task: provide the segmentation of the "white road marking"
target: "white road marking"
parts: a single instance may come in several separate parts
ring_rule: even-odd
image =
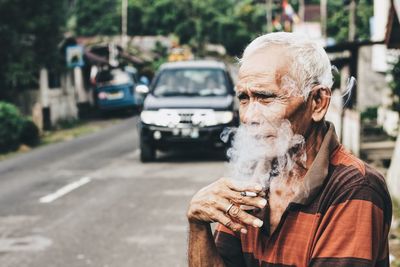
[[[53,193],[40,198],[39,201],[41,203],[49,203],[59,198],[76,189],[90,182],[92,178],[88,177],[82,177],[80,180],[76,181],[65,186]]]
[[[0,252],[8,252],[31,251],[42,251],[44,250],[51,245],[52,245],[53,241],[52,240],[42,236],[38,235],[33,235],[35,236],[18,237],[12,238],[0,238]]]

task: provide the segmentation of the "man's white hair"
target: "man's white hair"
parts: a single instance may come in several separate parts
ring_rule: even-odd
[[[306,98],[313,86],[317,84],[324,86],[331,89],[333,82],[332,69],[330,61],[327,54],[321,45],[308,39],[304,36],[298,34],[283,32],[276,32],[263,35],[253,40],[245,49],[242,57],[241,62],[254,53],[273,45],[284,46],[288,48],[288,52],[291,57],[291,61],[289,69],[289,79],[293,79],[297,88],[301,90],[301,94]]]

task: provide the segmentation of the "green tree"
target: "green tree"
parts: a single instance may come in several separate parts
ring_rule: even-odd
[[[183,44],[190,44],[201,54],[202,48],[205,42],[219,43],[225,46],[231,55],[240,55],[245,45],[253,38],[266,31],[266,8],[265,1],[253,0],[129,0],[128,21],[128,35],[166,35],[173,34],[177,35]],[[121,1],[109,0],[76,0],[75,12],[76,24],[75,30],[78,35],[115,34],[120,33],[120,9]],[[343,0],[328,0],[328,35],[338,42],[346,41],[348,37],[348,8],[344,6]],[[372,15],[372,0],[357,0],[357,38],[362,40],[369,39],[369,19]],[[273,8],[273,15],[282,13],[280,1],[274,1]],[[299,0],[291,0],[290,2],[297,11]],[[306,0],[305,4],[319,4],[319,0]]]
[[[400,113],[400,56],[395,63],[394,61],[393,67],[389,73],[392,79],[389,83],[390,88],[392,89],[393,99],[393,109],[398,112]]]
[[[75,26],[75,33],[79,36],[109,35],[119,34],[121,31],[121,20],[120,11],[121,1],[109,0],[98,0],[94,1],[86,0],[76,0],[73,13],[76,25]]]
[[[58,46],[63,37],[63,29],[65,24],[67,3],[63,0],[58,1],[48,0],[35,0],[34,2],[27,0],[1,0],[0,3],[0,72],[0,99],[12,99],[12,96],[16,89],[20,89],[37,86],[38,72],[41,67],[45,66],[49,67],[54,66],[60,57]]]
[[[348,7],[343,5],[343,0],[328,0],[328,13],[327,30],[328,36],[332,37],[338,42],[343,42],[348,40],[349,28],[349,11]],[[357,0],[356,21],[356,40],[366,40],[370,39],[370,33],[369,20],[373,15],[373,0]]]
[[[177,35],[183,44],[190,44],[201,54],[204,43],[208,42],[224,44],[230,54],[238,55],[246,44],[254,37],[265,31],[265,4],[247,0],[243,1],[235,0],[129,0],[128,19],[128,35],[166,35],[173,34]],[[81,0],[76,0],[76,4],[74,9],[75,31],[78,35],[101,35],[116,34],[120,33],[120,1],[103,0],[99,1]]]

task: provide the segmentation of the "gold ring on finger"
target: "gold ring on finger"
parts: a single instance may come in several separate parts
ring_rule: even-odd
[[[226,214],[229,214],[230,209],[235,205],[232,203],[230,203],[230,204],[225,211]]]
[[[237,217],[240,211],[240,208],[238,206],[235,206],[231,207],[231,208],[229,212],[229,215],[232,217]]]

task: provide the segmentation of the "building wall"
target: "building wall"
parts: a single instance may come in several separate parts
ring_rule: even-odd
[[[388,185],[388,187],[392,197],[398,201],[400,201],[400,166],[399,164],[400,160],[400,134],[397,138],[397,139],[394,152],[392,158],[391,162],[392,162],[387,174],[386,180]]]
[[[373,41],[383,41],[385,38],[386,29],[387,25],[388,17],[390,6],[390,0],[381,0],[377,1],[374,1],[374,16],[372,20],[372,37],[371,35]],[[386,56],[387,50],[386,45],[383,44],[379,45],[374,45],[372,49],[372,69],[375,71],[386,72],[388,68]]]
[[[387,85],[385,78],[386,74],[381,72],[377,72],[373,70],[371,61],[372,59],[372,46],[365,46],[360,48],[359,53],[358,68],[357,91],[357,109],[360,111],[364,111],[366,108],[379,106],[382,102],[382,93]]]
[[[54,125],[58,122],[64,120],[74,120],[78,118],[77,106],[76,105],[75,96],[72,94],[64,94],[62,89],[52,89],[49,94],[49,102],[50,114],[51,124]]]
[[[39,90],[25,90],[19,93],[17,97],[16,102],[22,113],[28,116],[31,116],[36,125],[42,130],[43,128],[43,122],[44,118],[43,109],[49,109],[50,115],[50,122],[52,126],[63,120],[73,120],[78,118],[78,103],[87,100],[87,96],[81,92],[86,92],[83,87],[82,82],[82,77],[76,77],[83,74],[79,71],[75,71],[75,73],[71,70],[67,71],[61,75],[61,84],[59,88],[49,88],[48,77],[48,72],[45,68],[40,71],[39,84]],[[79,84],[79,91],[76,90],[76,79]]]
[[[61,88],[42,88],[47,92],[44,94],[47,99],[42,99],[42,103],[46,103],[42,106],[50,108],[50,116],[51,124],[54,125],[59,121],[66,120],[73,120],[78,118],[78,114],[76,96],[73,77],[71,71],[67,71],[61,75]]]

